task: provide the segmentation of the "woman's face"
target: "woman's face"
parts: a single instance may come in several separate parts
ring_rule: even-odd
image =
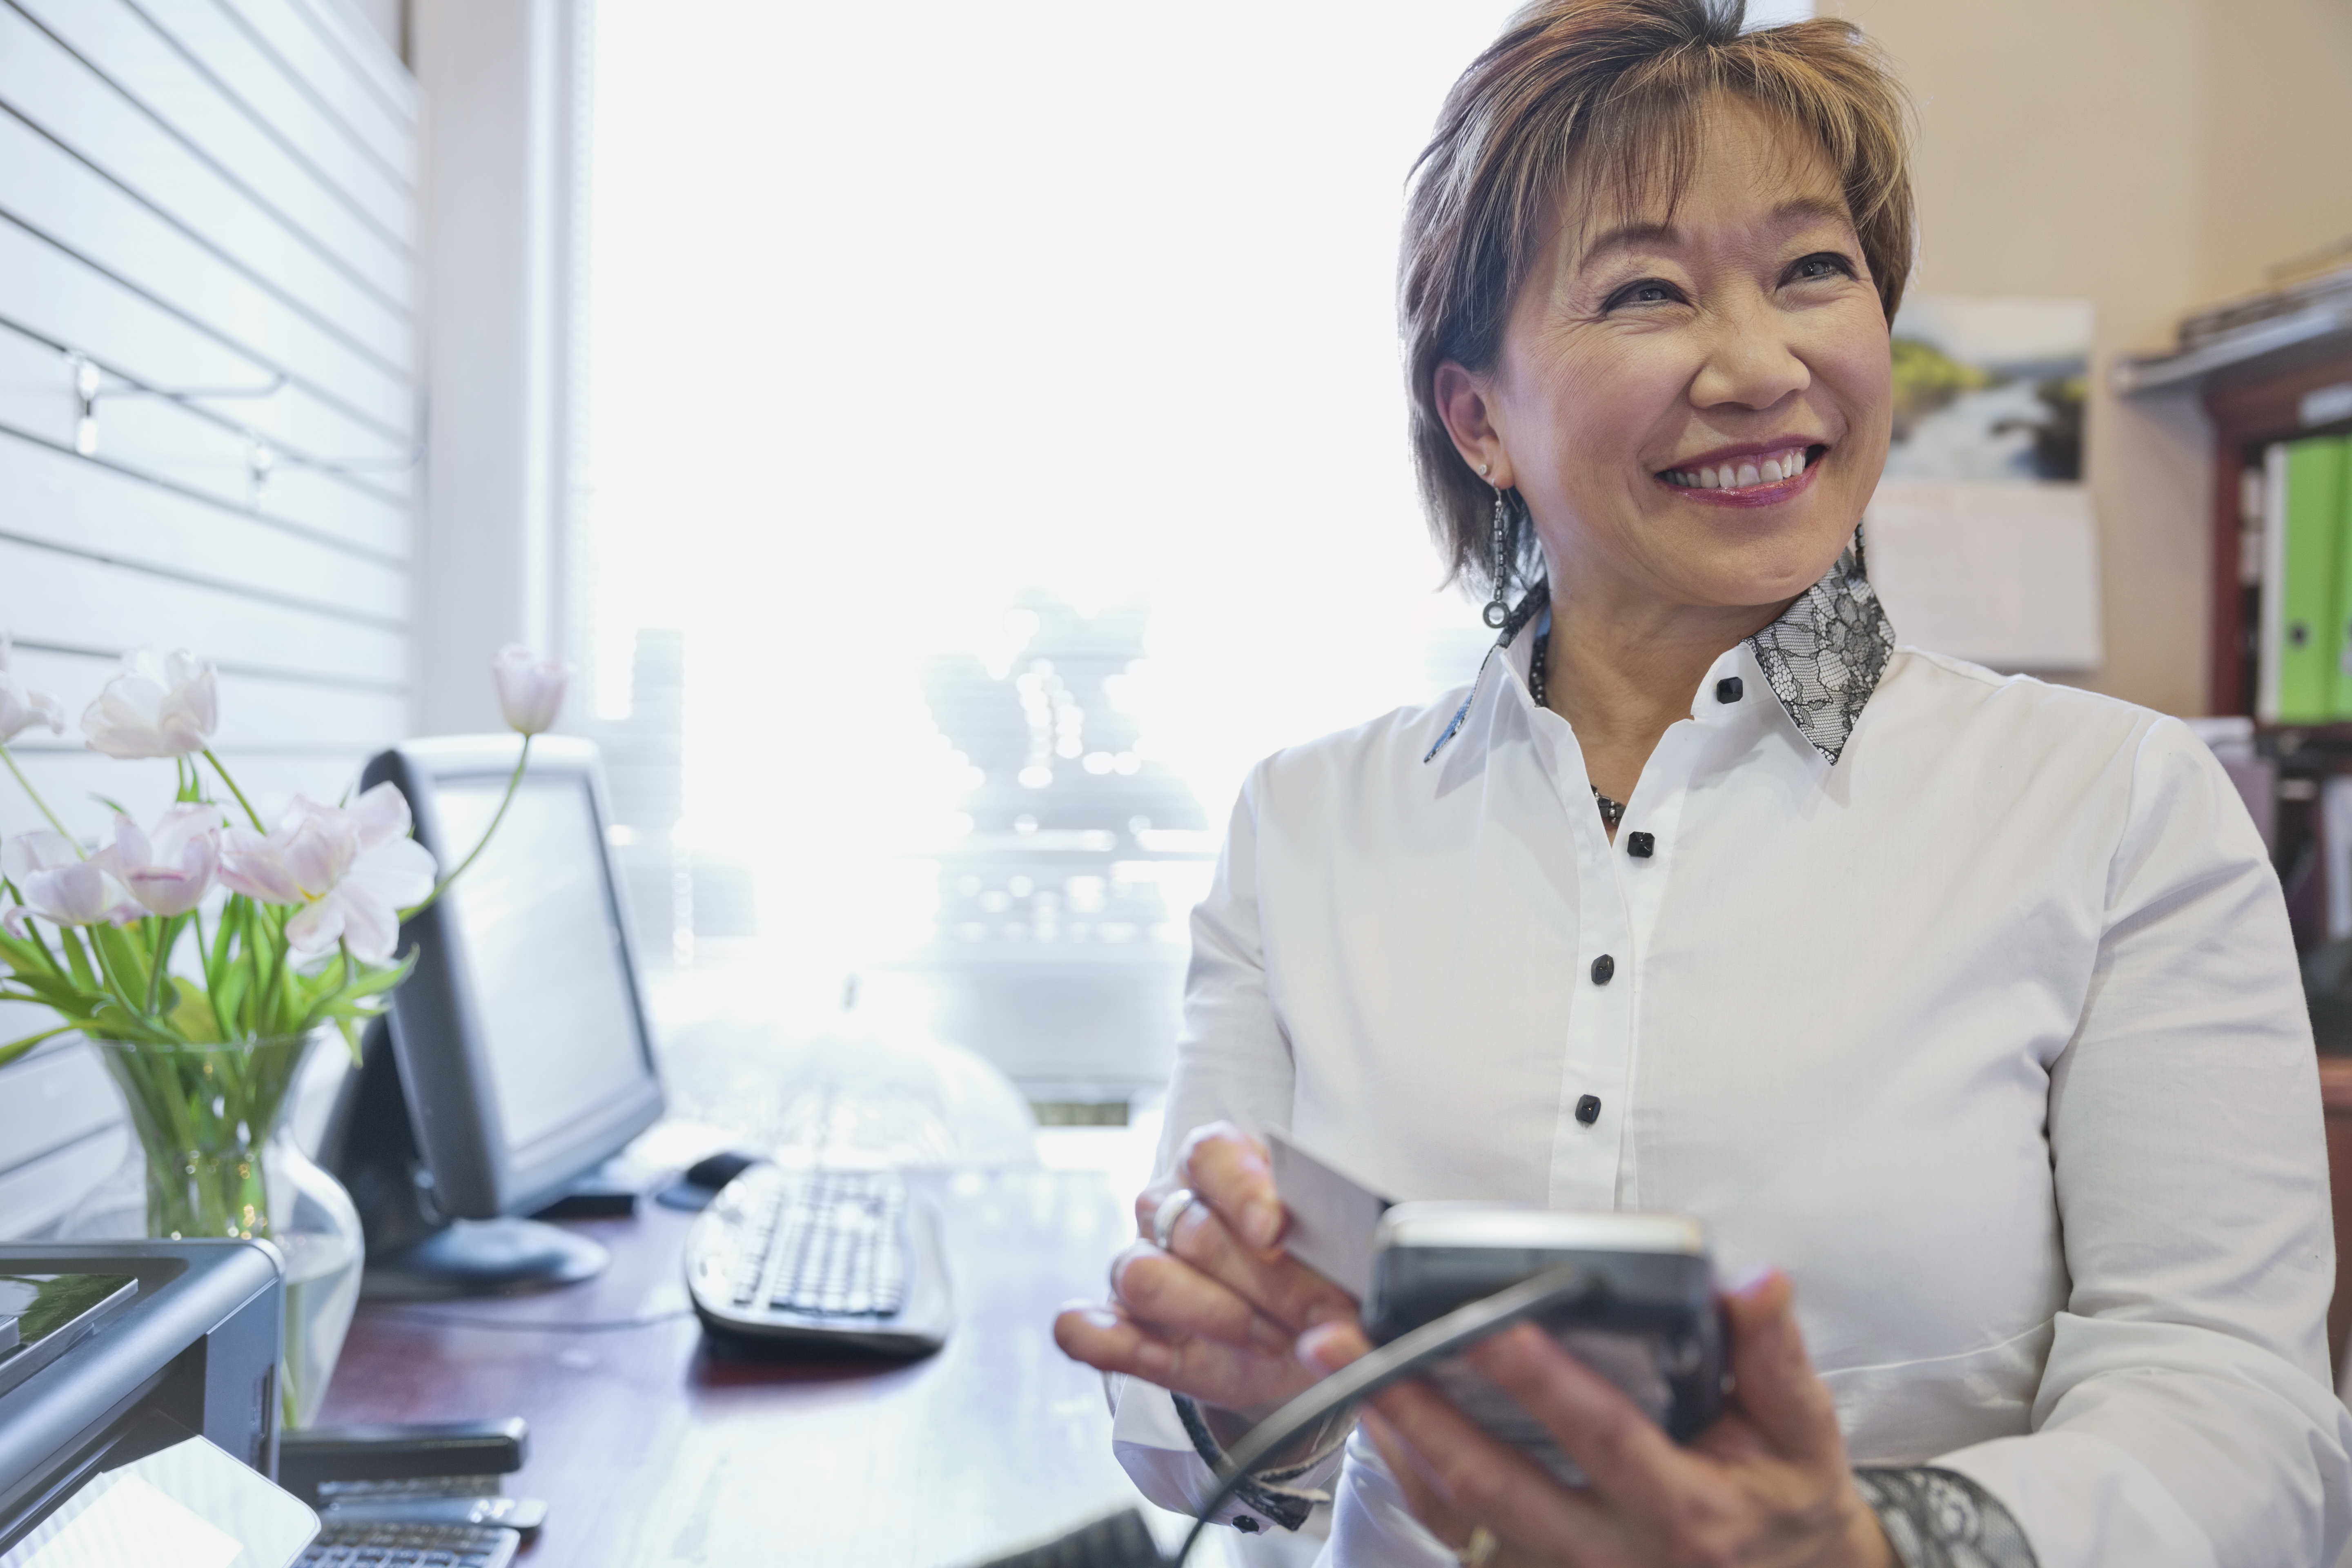
[[[1486,376],[1444,367],[1438,392],[1458,444],[1526,500],[1559,590],[1611,592],[1654,604],[1725,608],[1778,606],[1817,581],[1844,545],[1880,476],[1891,433],[1889,331],[1833,169],[1809,141],[1738,99],[1722,99],[1707,117],[1704,155],[1674,213],[1592,210],[1561,224],[1513,306],[1497,366]]]

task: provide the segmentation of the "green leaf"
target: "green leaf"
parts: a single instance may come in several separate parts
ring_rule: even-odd
[[[72,1032],[76,1025],[66,1024],[0,1045],[0,1066],[5,1064],[25,1054],[40,1043],[56,1036]]]
[[[74,979],[83,990],[92,993],[102,991],[101,984],[85,948],[82,934],[78,928],[61,927],[58,933],[68,968]]]
[[[54,976],[12,976],[12,983],[21,987],[24,992],[62,1013],[85,1015],[105,998],[102,994],[95,993]]]
[[[182,984],[176,986],[178,997],[167,1015],[173,1026],[192,1042],[202,1043],[221,1042],[226,1040],[208,997],[194,986]]]
[[[108,983],[108,990],[126,1005],[137,1009],[133,998],[145,996],[148,987],[149,970],[144,953],[117,928],[102,923],[86,928]]]
[[[173,1036],[116,999],[107,998],[94,1010],[87,1027],[100,1037],[137,1042],[164,1044],[176,1043]]]
[[[10,971],[54,974],[61,973],[45,941],[38,937],[37,929],[29,928],[34,933],[21,939],[0,933],[0,959],[5,959]]]

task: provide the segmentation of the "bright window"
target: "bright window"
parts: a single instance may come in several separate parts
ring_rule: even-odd
[[[1123,941],[1174,954],[1243,773],[1262,754],[1467,681],[1488,637],[1464,595],[1441,590],[1408,465],[1391,290],[1404,180],[1452,79],[1490,38],[1509,7],[1496,0],[1119,6],[1078,2],[785,6],[701,0],[603,0],[597,19],[593,217],[593,654],[599,706],[625,710],[631,653],[646,627],[683,637],[684,830],[694,868],[746,868],[755,897],[759,985],[779,1005],[829,1005],[844,978],[956,942]],[[1163,806],[1063,826],[1043,811],[1018,844],[1002,795],[1049,772],[1065,786],[1151,788]],[[1027,852],[1050,832],[1110,834],[1118,844],[1064,876],[955,869],[981,839]],[[1059,625],[1086,646],[1040,674],[1038,637]]]

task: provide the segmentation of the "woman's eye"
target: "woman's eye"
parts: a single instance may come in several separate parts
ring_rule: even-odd
[[[1847,258],[1834,253],[1818,253],[1800,259],[1791,268],[1789,277],[1791,281],[1812,281],[1836,277],[1853,277],[1853,267]]]
[[[1651,305],[1673,302],[1679,299],[1679,292],[1673,284],[1658,279],[1644,279],[1625,286],[1611,295],[1604,309],[1614,309],[1627,305]]]

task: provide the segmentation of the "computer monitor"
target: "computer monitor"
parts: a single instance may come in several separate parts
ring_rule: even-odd
[[[370,1028],[360,1069],[347,1085],[322,1151],[352,1193],[367,1235],[366,1293],[414,1298],[517,1291],[569,1282],[602,1270],[604,1249],[580,1235],[521,1217],[556,1200],[660,1116],[664,1103],[619,881],[608,845],[603,784],[593,744],[566,736],[534,741],[529,770],[493,841],[439,901],[403,925],[400,951],[415,952],[415,970],[394,994],[386,1020]],[[389,780],[408,798],[419,838],[446,872],[475,847],[499,809],[521,742],[512,735],[416,740],[378,755],[365,768],[363,788]]]

